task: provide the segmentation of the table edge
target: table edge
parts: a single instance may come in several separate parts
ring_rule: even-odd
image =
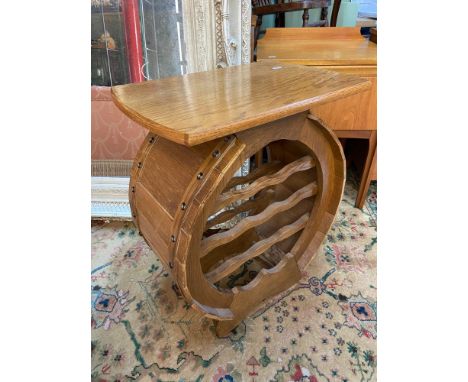
[[[330,102],[370,89],[371,85],[370,81],[366,80],[343,89],[336,90],[323,95],[313,97],[288,105],[276,109],[274,113],[262,114],[256,114],[255,116],[240,121],[236,121],[220,126],[214,126],[212,131],[199,133],[192,133],[188,134],[184,132],[174,130],[166,126],[149,119],[122,103],[111,87],[111,95],[115,105],[128,117],[142,126],[146,128],[152,133],[179,144],[190,147],[220,138],[280,119],[309,110],[313,106]]]

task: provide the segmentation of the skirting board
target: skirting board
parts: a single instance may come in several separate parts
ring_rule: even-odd
[[[96,220],[132,220],[130,206],[128,197],[129,177],[102,177],[92,176],[91,181],[91,219]]]

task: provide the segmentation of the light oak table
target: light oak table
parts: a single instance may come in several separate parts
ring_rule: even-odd
[[[353,28],[345,27],[335,28],[277,28],[267,29],[265,37],[258,41],[257,54],[257,62],[267,62],[272,60],[316,67],[342,73],[357,75],[370,81],[372,85],[368,91],[345,97],[337,102],[324,105],[319,105],[311,107],[311,113],[319,118],[336,133],[339,138],[359,138],[368,140],[368,147],[361,177],[356,203],[357,208],[362,208],[367,194],[370,181],[376,179],[377,129],[377,45],[361,36],[359,27]]]
[[[347,96],[361,93],[369,88],[370,82],[356,77],[302,66],[273,63],[255,63],[207,72],[113,87],[112,92],[115,103],[125,114],[150,130],[135,159],[131,175],[129,196],[134,221],[144,238],[172,274],[180,292],[192,308],[215,320],[218,336],[225,336],[264,300],[286,290],[300,280],[301,271],[312,258],[332,223],[343,192],[345,171],[343,152],[335,136],[308,112],[314,105],[334,103]],[[246,176],[234,176],[245,161],[263,148],[268,153],[266,160]],[[256,277],[230,288],[229,277],[247,265],[256,267]]]

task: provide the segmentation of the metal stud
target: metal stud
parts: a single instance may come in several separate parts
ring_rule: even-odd
[[[186,203],[184,202],[182,202],[180,208],[181,206],[181,210],[185,210],[187,207]]]
[[[171,242],[175,243],[176,241],[176,239],[174,235],[171,235]]]
[[[141,168],[142,167],[142,163],[140,161],[138,164],[138,168]]]
[[[214,158],[218,158],[220,156],[220,152],[219,150],[215,150],[212,154],[212,155]]]
[[[133,194],[135,191],[135,186],[131,186],[133,187],[131,189]]]
[[[152,136],[149,141],[149,143],[153,143],[155,140],[154,136],[153,138]]]
[[[197,175],[197,179],[200,180],[202,179],[204,175],[203,172],[201,172]]]
[[[172,270],[173,268],[173,262],[169,262],[169,266]]]

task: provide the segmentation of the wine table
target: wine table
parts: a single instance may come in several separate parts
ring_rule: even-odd
[[[112,87],[113,101],[126,115],[150,130],[136,157],[131,175],[129,194],[134,222],[149,245],[172,275],[182,295],[192,308],[215,320],[217,334],[224,337],[263,301],[286,290],[300,280],[301,272],[317,251],[333,221],[344,188],[345,168],[342,149],[335,135],[317,118],[309,112],[312,106],[335,102],[344,97],[366,91],[371,86],[368,81],[354,76],[297,65],[269,62],[250,64],[152,81]],[[250,281],[231,287],[232,275],[248,266],[256,267]],[[235,176],[242,164],[257,153],[260,157],[256,167],[245,176]]]

